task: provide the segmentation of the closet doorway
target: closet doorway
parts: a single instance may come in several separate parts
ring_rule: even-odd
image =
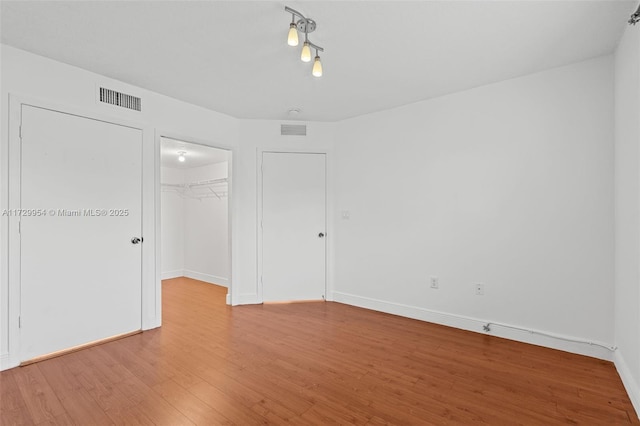
[[[227,288],[227,301],[230,297],[231,269],[229,223],[229,190],[231,151],[161,136],[161,221],[161,265],[162,281],[184,277]]]

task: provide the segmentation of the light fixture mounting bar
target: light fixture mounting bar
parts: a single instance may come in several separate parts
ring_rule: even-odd
[[[303,14],[298,11],[287,6],[285,6],[285,11],[299,17],[300,19],[296,25],[298,30],[306,34],[315,31],[317,25],[315,21],[309,18],[306,18]],[[306,39],[306,40],[310,46],[318,51],[324,51],[323,48],[311,42]]]
[[[293,14],[291,15],[297,16],[301,18],[296,24],[297,29],[301,32],[307,34],[312,32],[316,30],[317,24],[313,19],[307,18],[299,12],[286,6],[285,7],[285,11]]]
[[[285,11],[291,13],[304,19],[305,19],[303,15],[299,12],[294,9],[291,8],[287,6],[285,6]]]
[[[323,53],[324,49],[322,47],[318,46],[313,43],[309,41],[307,41],[308,45],[318,51],[322,51]]]
[[[307,21],[307,18],[299,12],[287,6],[285,6],[285,11],[299,17],[303,20]]]

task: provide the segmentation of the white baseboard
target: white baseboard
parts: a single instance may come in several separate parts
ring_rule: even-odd
[[[0,355],[0,371],[3,371],[7,369],[11,368],[9,364],[9,355],[5,353]]]
[[[20,364],[17,360],[12,360],[9,355],[8,353],[5,353],[0,355],[0,371],[2,371],[16,367]]]
[[[159,317],[149,317],[143,321],[142,328],[143,331],[150,330],[156,328],[161,327],[161,318]]]
[[[232,301],[233,306],[237,305],[260,304],[262,303],[257,294],[258,293],[252,293],[248,294],[244,293],[246,294],[240,294],[237,298],[237,299]]]
[[[492,324],[490,333],[483,332],[483,326],[494,321],[469,317],[436,311],[414,306],[396,303],[334,291],[333,299],[338,302],[373,310],[452,327],[522,342],[611,361],[613,360],[613,352],[604,348],[587,342],[583,343],[571,342],[522,330],[515,330]],[[578,340],[582,339],[571,336],[560,336],[567,339]],[[547,332],[551,334],[558,334]]]
[[[176,270],[163,272],[161,274],[161,279],[164,280],[176,278],[184,276],[184,272],[181,268],[180,270]]]
[[[213,275],[185,269],[182,276],[217,285],[221,286],[228,287],[229,282],[228,278]]]
[[[615,354],[614,361],[616,368],[626,390],[639,418],[640,418],[640,385],[636,379],[633,376],[620,350],[617,350]]]

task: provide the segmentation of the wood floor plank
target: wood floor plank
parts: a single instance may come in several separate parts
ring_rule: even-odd
[[[35,423],[27,407],[15,378],[18,373],[14,370],[11,370],[0,373],[0,424],[5,425],[26,425]]]
[[[251,408],[252,410],[264,417],[269,423],[274,424],[289,423],[294,421],[299,415],[293,411],[288,409],[278,402],[269,398],[263,398]]]
[[[98,369],[86,368],[77,377],[80,382],[83,386],[88,394],[92,396],[93,398],[103,411],[119,412],[127,409],[135,404],[135,400],[127,397],[120,389],[118,383],[122,382],[111,383],[107,377]]]
[[[107,412],[107,414],[112,420],[114,425],[123,426],[155,426],[154,422],[142,412],[142,410],[139,406],[135,405],[117,413],[113,412]]]
[[[65,411],[54,391],[50,386],[36,364],[34,364],[20,369],[20,374],[15,374],[14,378],[19,389],[31,418],[37,424],[47,421],[55,421],[56,416],[63,415]]]
[[[197,398],[185,398],[184,396],[190,394],[187,390],[175,381],[170,380],[154,386],[153,390],[165,399],[169,403],[189,419],[196,424],[204,425],[208,424],[225,425],[231,425],[234,423],[215,409],[203,402]]]
[[[154,425],[163,426],[191,426],[195,424],[177,409],[161,397],[154,392],[148,394],[143,401],[131,409],[151,420]]]
[[[56,416],[52,419],[49,419],[37,424],[37,426],[67,426],[77,424],[77,421],[74,421],[66,412]]]
[[[36,364],[53,390],[64,409],[66,414],[73,420],[73,424],[84,425],[82,424],[103,425],[111,424],[111,422],[99,405],[86,391],[77,375],[78,373],[84,371],[80,362],[84,354],[79,352],[75,352],[64,356],[44,361]]]
[[[613,364],[605,361],[335,303],[318,302],[230,307],[225,304],[226,288],[181,278],[163,282],[163,327],[26,367],[0,372],[0,424],[4,425],[219,425],[293,424],[298,425],[398,425],[485,424],[489,425],[640,424]]]
[[[253,389],[263,395],[269,395],[272,400],[271,404],[277,403],[287,411],[300,415],[309,409],[313,404],[313,398],[303,396],[304,386],[294,381],[287,380],[279,375],[269,373],[269,371],[278,369],[274,366],[267,366],[267,367],[256,369],[247,369],[236,371],[227,371],[226,373],[242,384]],[[273,397],[277,394],[277,398]]]
[[[248,425],[267,424],[267,420],[248,408],[240,402],[227,395],[216,387],[206,382],[201,382],[190,387],[188,391],[212,408],[219,412],[224,416],[234,423],[240,425]]]

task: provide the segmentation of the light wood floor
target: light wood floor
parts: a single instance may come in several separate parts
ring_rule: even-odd
[[[247,306],[231,308],[224,305],[226,289],[187,279],[167,280],[163,286],[164,324],[162,328],[46,361],[0,373],[0,425],[21,424],[98,425],[269,424],[324,425],[328,424],[407,425],[449,424],[532,425],[572,424],[603,425],[640,423],[612,363],[333,303],[308,303]]]

